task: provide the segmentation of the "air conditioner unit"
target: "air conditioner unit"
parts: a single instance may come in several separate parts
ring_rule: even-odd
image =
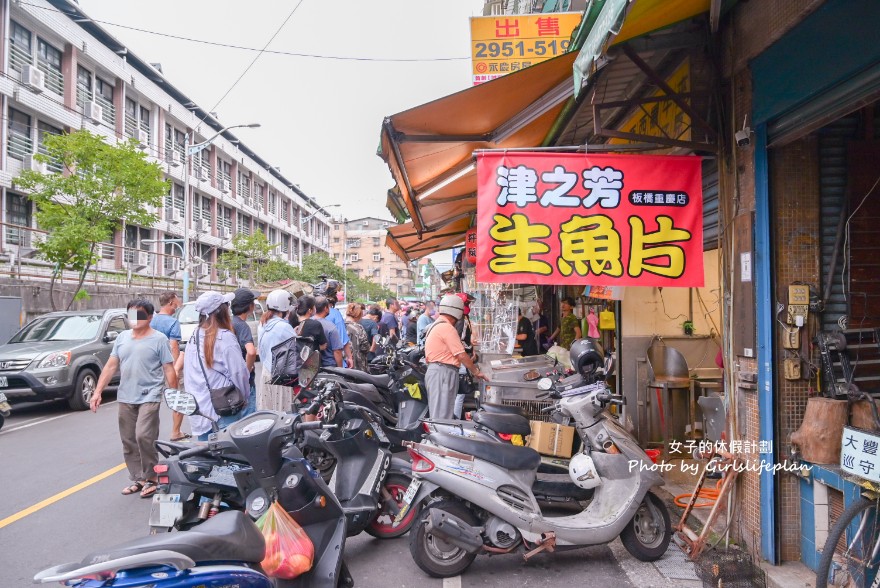
[[[136,264],[139,266],[146,267],[150,265],[150,253],[146,251],[137,252]]]
[[[229,179],[223,178],[218,181],[218,188],[221,193],[228,194],[230,191],[230,184]]]
[[[103,107],[95,102],[85,102],[83,109],[83,114],[86,118],[90,118],[93,122],[100,123],[103,119]]]
[[[36,92],[41,92],[46,89],[45,82],[45,73],[33,65],[27,64],[22,67],[21,79],[22,83]]]
[[[203,263],[196,266],[196,272],[198,276],[202,277],[210,275],[210,267],[208,263]]]
[[[46,163],[37,160],[33,155],[29,155],[24,158],[24,168],[28,170],[35,171],[41,173],[47,173],[48,167]]]
[[[220,229],[220,235],[222,239],[227,239],[225,240],[231,239],[232,233],[230,228],[225,226]]]
[[[181,271],[183,268],[183,260],[179,258],[171,258],[169,262],[169,268],[171,272]]]
[[[168,155],[167,160],[173,167],[177,167],[181,165],[182,162],[181,153],[173,149]]]
[[[207,172],[201,167],[197,167],[195,171],[195,175],[198,180],[201,181],[205,181],[209,180]]]
[[[368,220],[365,220],[362,222],[363,226],[369,226],[369,224],[370,224]]]
[[[170,208],[170,222],[175,224],[179,224],[183,222],[183,212],[176,208]]]
[[[146,149],[149,145],[149,134],[146,130],[140,129],[137,132],[137,140],[141,149]]]
[[[211,229],[210,220],[203,218],[196,221],[196,231],[203,233],[208,233]]]

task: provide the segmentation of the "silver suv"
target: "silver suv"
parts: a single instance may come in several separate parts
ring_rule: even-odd
[[[115,340],[120,333],[130,328],[124,309],[55,312],[40,316],[27,324],[4,345],[0,345],[0,389],[12,404],[53,399],[66,399],[73,410],[86,410],[101,371],[109,358]],[[110,384],[118,384],[118,373]]]

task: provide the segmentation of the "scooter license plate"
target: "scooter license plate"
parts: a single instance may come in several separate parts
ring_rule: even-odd
[[[391,526],[397,526],[404,518],[408,512],[421,484],[421,480],[415,477],[411,482],[403,498],[401,507]]]
[[[173,527],[183,514],[183,504],[180,499],[180,494],[155,494],[153,498],[149,520],[149,525],[157,527]]]

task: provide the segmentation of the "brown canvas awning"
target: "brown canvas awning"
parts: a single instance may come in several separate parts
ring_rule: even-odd
[[[395,182],[394,197],[410,216],[412,221],[398,227],[402,232],[389,232],[388,243],[405,259],[415,259],[436,251],[460,244],[476,207],[476,174],[473,156],[474,150],[531,147],[540,145],[573,90],[570,80],[575,53],[570,53],[386,118],[382,126],[380,155],[388,164]],[[458,241],[446,243],[451,237],[447,228],[451,225],[462,228],[458,234]],[[426,239],[435,245],[434,249],[417,243]],[[430,234],[438,231],[446,238],[435,238]],[[404,241],[416,246],[403,246]]]

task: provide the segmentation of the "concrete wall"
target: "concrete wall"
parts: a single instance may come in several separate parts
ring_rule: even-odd
[[[35,317],[52,311],[48,282],[26,282],[18,280],[3,278],[0,282],[0,296],[19,297],[22,302],[22,314],[21,321],[22,325]],[[90,299],[76,302],[71,309],[96,309],[125,307],[127,302],[135,298],[145,298],[157,305],[159,296],[163,290],[154,291],[146,289],[137,290],[120,287],[104,286],[98,287],[92,286],[88,288]],[[59,310],[64,310],[73,295],[73,286],[66,285],[56,286],[55,298]]]

